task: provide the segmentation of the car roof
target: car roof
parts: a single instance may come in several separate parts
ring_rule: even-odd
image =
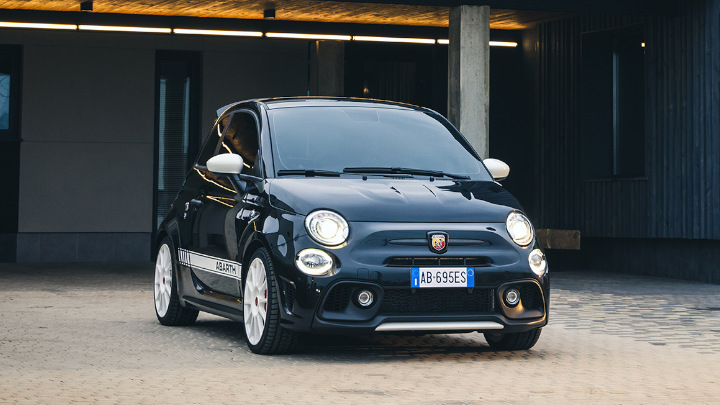
[[[269,98],[245,100],[229,104],[217,110],[218,117],[229,109],[244,104],[253,102],[262,104],[269,110],[284,108],[305,107],[326,107],[330,106],[339,107],[356,107],[377,108],[428,111],[428,109],[409,104],[397,102],[371,99],[336,97],[280,97],[276,98]]]

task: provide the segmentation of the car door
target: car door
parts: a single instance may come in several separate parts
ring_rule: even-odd
[[[247,200],[247,192],[242,192],[226,176],[213,174],[207,170],[206,163],[211,156],[204,153],[198,161],[194,169],[196,176],[195,194],[189,203],[192,214],[192,233],[189,245],[191,269],[196,278],[209,290],[237,297],[240,297],[241,261],[238,249],[239,233],[237,227],[237,220],[242,214],[244,205],[243,200]],[[223,117],[214,130],[219,137],[212,156],[224,153],[239,154],[243,159],[244,165],[243,173],[256,175],[255,161],[258,154],[258,124],[255,114],[248,110],[240,110]]]

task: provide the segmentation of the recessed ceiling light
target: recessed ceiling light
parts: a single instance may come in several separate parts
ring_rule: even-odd
[[[33,23],[11,22],[0,22],[0,27],[13,28],[23,28],[46,29],[71,30],[76,30],[78,25],[70,24],[60,24],[38,23]]]
[[[102,31],[119,32],[131,32],[154,33],[171,33],[171,28],[142,27],[122,26],[112,26],[90,25],[79,25],[80,30]]]
[[[517,42],[494,41],[489,41],[489,46],[506,47],[517,47]],[[449,40],[447,39],[438,39],[437,42],[439,44],[447,45],[449,44]]]
[[[172,30],[175,34],[198,35],[228,36],[234,36],[257,37],[262,37],[263,33],[255,31],[240,31],[218,30],[191,29],[190,29],[176,28]]]
[[[405,43],[428,44],[434,44],[436,39],[412,38],[388,37],[364,36],[354,36],[352,40],[359,41],[384,42],[399,43]]]
[[[337,35],[315,34],[291,33],[284,33],[268,32],[264,35],[269,38],[282,38],[303,39],[326,40],[334,40],[349,41],[352,37],[348,35]]]

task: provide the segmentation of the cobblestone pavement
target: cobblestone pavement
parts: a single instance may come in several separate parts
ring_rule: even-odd
[[[257,356],[247,350],[241,325],[203,313],[192,327],[163,327],[156,321],[152,304],[152,265],[0,265],[0,403],[120,403],[124,404],[145,403],[367,403],[473,404],[494,401],[519,403],[720,403],[720,285],[715,285],[624,275],[577,272],[553,273],[550,322],[534,349],[526,352],[493,352],[480,334],[358,337],[315,337],[298,354],[279,356]]]

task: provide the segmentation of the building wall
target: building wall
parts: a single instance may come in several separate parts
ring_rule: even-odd
[[[131,49],[28,45],[24,47],[24,70],[20,189],[19,232],[151,232],[152,193],[146,191],[152,190],[154,107],[154,51],[150,49]]]
[[[580,229],[585,237],[633,237],[703,239],[720,239],[720,166],[720,14],[720,0],[696,0],[681,4],[677,16],[648,18],[621,16],[586,15],[543,24],[534,32],[537,49],[534,60],[536,64],[536,129],[540,140],[537,191],[540,208],[537,222],[540,227]],[[644,24],[646,43],[645,74],[645,177],[588,181],[581,178],[581,159],[593,150],[583,150],[580,133],[582,126],[594,123],[581,121],[580,105],[582,98],[594,96],[580,92],[582,33],[626,26]]]
[[[260,39],[206,38],[128,34],[4,30],[0,42],[23,46],[23,74],[19,190],[18,235],[3,235],[3,240],[16,237],[17,244],[15,257],[16,261],[142,261],[150,259],[154,187],[153,179],[155,108],[155,52],[164,49],[201,51],[203,55],[202,132],[196,136],[201,140],[215,118],[216,109],[231,102],[249,98],[288,95],[305,95],[307,90],[307,41],[269,41]],[[4,243],[3,249],[14,248]],[[5,259],[14,255],[4,254]]]
[[[577,259],[569,261],[570,266],[720,282],[720,273],[705,260],[716,257],[720,243],[720,115],[720,0],[693,0],[679,3],[677,14],[667,17],[584,15],[542,24],[535,30],[525,32],[524,42],[536,45],[525,48],[526,59],[534,69],[535,113],[538,157],[534,208],[536,225],[543,228],[578,229],[582,231],[583,245],[579,255],[571,252],[550,252],[561,262],[570,257]],[[594,95],[581,92],[582,33],[639,25],[644,26],[645,50],[645,177],[586,180],[582,178],[581,163],[595,151],[584,149],[581,136],[583,125],[594,125],[581,120],[581,101]]]
[[[295,40],[289,41],[247,39],[239,41],[208,41],[203,44],[203,103],[202,124],[203,134],[210,129],[216,116],[216,109],[236,101],[257,98],[288,96],[306,96],[308,89],[308,42]]]
[[[720,0],[695,0],[683,2],[681,12],[677,17],[651,20],[648,25],[647,36],[649,43],[659,44],[648,49],[649,66],[647,72],[648,109],[653,113],[647,115],[648,161],[655,163],[648,166],[649,236],[663,238],[720,239]]]

